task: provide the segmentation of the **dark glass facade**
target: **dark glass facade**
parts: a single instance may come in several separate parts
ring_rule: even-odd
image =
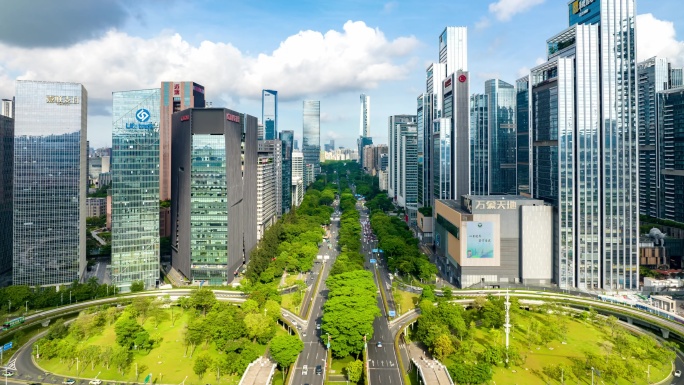
[[[271,90],[262,90],[262,123],[264,127],[264,135],[263,140],[273,140],[278,138],[278,95],[277,91]]]
[[[684,89],[681,88],[662,92],[658,95],[659,103],[659,122],[662,138],[661,146],[663,162],[662,177],[662,202],[663,218],[679,222],[684,222],[684,98]]]
[[[489,149],[489,189],[488,194],[515,194],[517,189],[516,180],[517,165],[516,160],[516,148],[517,140],[515,120],[516,106],[516,94],[513,86],[499,79],[493,79],[485,82],[485,92],[488,98]]]
[[[282,178],[282,214],[288,213],[290,211],[292,204],[292,194],[291,190],[292,184],[292,156],[294,136],[294,132],[290,130],[285,130],[280,132],[279,133],[279,138],[282,142],[283,155],[282,156],[283,161]]]
[[[470,135],[471,190],[473,195],[487,195],[489,190],[489,164],[488,99],[487,94],[472,94],[470,102],[470,120],[471,124]]]
[[[13,186],[14,122],[12,118],[0,114],[0,226],[3,230],[0,234],[0,274],[4,274],[11,273],[12,268],[13,216]]]
[[[309,180],[306,172],[304,178],[305,185],[312,183],[320,172],[320,151],[321,147],[320,142],[320,101],[306,100],[303,103],[303,137],[302,150],[304,158],[304,165],[312,165],[313,171],[313,180]]]
[[[517,182],[518,194],[523,195],[531,195],[530,182],[530,158],[529,111],[529,77],[520,78],[516,83],[516,119],[517,147]]]

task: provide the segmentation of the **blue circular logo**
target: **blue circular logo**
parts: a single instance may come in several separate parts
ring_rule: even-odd
[[[135,115],[137,120],[142,123],[143,123],[147,122],[150,118],[151,115],[150,114],[148,110],[144,109],[139,109],[136,113]]]

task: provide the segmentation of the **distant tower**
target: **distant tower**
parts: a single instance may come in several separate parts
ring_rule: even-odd
[[[370,96],[361,93],[360,98],[360,137],[370,137]]]
[[[278,93],[274,90],[262,90],[262,114],[263,134],[263,138],[258,138],[261,140],[273,140],[278,138]]]

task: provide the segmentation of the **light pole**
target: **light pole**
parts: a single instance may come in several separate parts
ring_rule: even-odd
[[[650,384],[650,366],[652,365],[648,364],[647,371],[646,370],[647,374],[647,384]]]
[[[26,301],[26,313],[28,313],[28,301]]]
[[[69,291],[69,299],[70,305],[72,302],[71,295],[71,291]]]
[[[592,377],[591,384],[594,385],[594,367],[591,367],[592,375]]]

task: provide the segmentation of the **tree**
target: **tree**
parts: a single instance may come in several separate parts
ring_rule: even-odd
[[[138,333],[144,331],[143,327],[138,324],[135,319],[126,316],[120,318],[115,325],[116,341],[119,346],[129,349],[134,346]]]
[[[347,365],[345,369],[348,380],[353,383],[358,383],[361,379],[363,372],[363,362],[357,359],[357,360],[351,362]]]
[[[248,336],[256,342],[258,340],[262,341],[266,339],[272,335],[273,330],[273,323],[272,319],[268,316],[264,314],[260,313],[254,313],[245,315],[244,322]]]
[[[131,352],[127,348],[123,347],[115,347],[113,351],[111,360],[113,365],[117,368],[118,372],[123,375],[130,368],[132,357]]]
[[[131,283],[130,290],[132,292],[140,292],[144,290],[145,288],[145,286],[144,281],[140,280],[136,280]]]
[[[201,380],[203,376],[212,365],[212,359],[206,355],[203,354],[198,356],[195,360],[193,367],[194,372]]]
[[[147,370],[149,369],[147,365],[143,364],[141,364],[137,366],[136,381],[137,381],[140,375],[144,375]]]
[[[438,360],[442,361],[454,352],[454,348],[450,336],[446,334],[441,334],[433,341],[432,351],[435,356]]]
[[[212,290],[204,288],[200,288],[192,291],[190,298],[193,307],[202,310],[202,314],[206,316],[206,311],[213,306],[216,302],[216,298]]]
[[[270,353],[273,359],[280,365],[284,372],[286,372],[288,367],[295,362],[298,356],[303,349],[303,343],[297,336],[286,334],[288,335],[280,335],[273,338],[270,342]]]

